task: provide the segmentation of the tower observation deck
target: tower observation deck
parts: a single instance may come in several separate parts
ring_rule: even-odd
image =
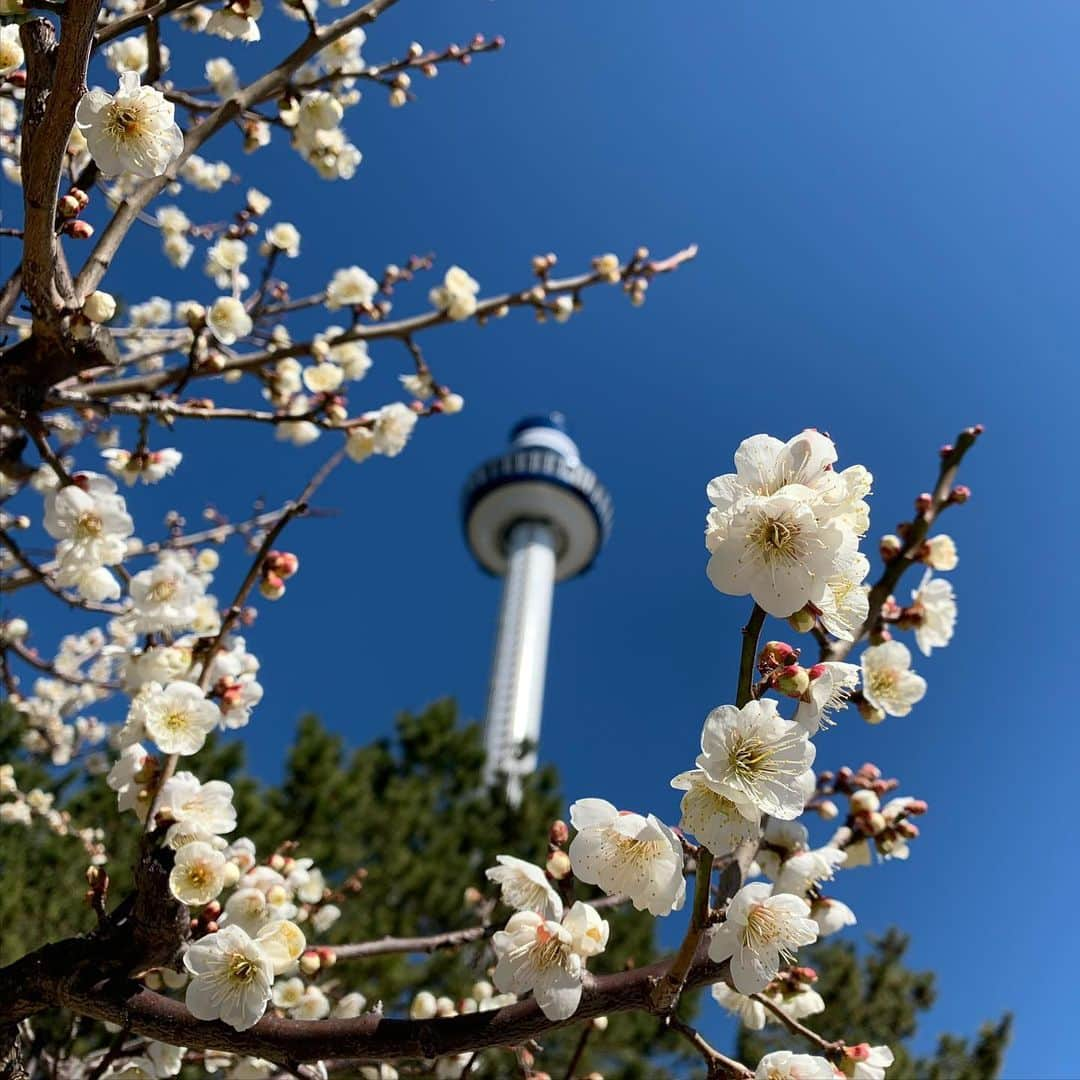
[[[504,579],[485,722],[486,778],[490,784],[505,775],[509,800],[516,802],[520,797],[521,777],[535,769],[540,727],[554,585],[583,573],[592,565],[610,533],[613,515],[612,499],[593,472],[583,464],[560,413],[523,418],[510,432],[510,445],[504,453],[482,464],[469,476],[462,494],[463,527],[470,551],[484,571]]]

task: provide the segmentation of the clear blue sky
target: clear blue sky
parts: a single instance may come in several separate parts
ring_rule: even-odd
[[[958,539],[960,620],[954,647],[918,662],[930,692],[913,714],[870,729],[853,712],[818,742],[821,767],[874,761],[932,806],[910,862],[842,876],[839,892],[858,911],[862,932],[899,923],[912,933],[912,964],[938,970],[940,998],[921,1043],[1015,1009],[1017,1025],[1008,1078],[1076,1077],[1063,1026],[1075,997],[1070,930],[1077,878],[1070,852],[1077,740],[1054,684],[1072,669],[1076,511],[1064,430],[1076,421],[1080,83],[1076,63],[1080,10],[1074,3],[647,3],[643,1],[402,3],[369,33],[368,58],[397,56],[413,37],[434,48],[480,31],[507,34],[506,52],[418,84],[420,103],[391,112],[375,91],[348,118],[366,160],[350,186],[324,186],[284,148],[240,163],[303,233],[303,260],[291,266],[296,294],[323,286],[332,268],[356,261],[373,271],[427,249],[466,267],[489,292],[525,283],[530,256],[553,249],[569,271],[601,252],[702,244],[698,262],[653,287],[644,310],[633,310],[615,290],[587,295],[585,312],[566,326],[535,326],[524,314],[484,328],[439,329],[425,341],[435,371],[468,399],[462,416],[423,426],[402,458],[341,470],[318,500],[341,516],[297,525],[290,536],[304,562],[283,603],[267,611],[251,641],[263,660],[267,696],[247,734],[256,770],[275,774],[298,714],[311,709],[357,744],[389,731],[394,711],[453,693],[471,718],[482,713],[498,588],[471,563],[460,538],[457,495],[468,469],[503,445],[507,427],[523,413],[558,407],[616,500],[616,532],[593,573],[558,590],[541,756],[559,765],[569,798],[594,795],[677,819],[669,778],[692,763],[703,715],[733,697],[739,629],[748,605],[715,592],[704,577],[704,488],[747,434],[819,427],[835,436],[844,463],[863,462],[876,474],[872,537],[893,529],[934,475],[937,446],[974,421],[988,428],[963,474],[976,497],[942,523]],[[240,514],[252,492],[247,473],[262,467],[261,489],[272,502],[290,496],[330,447],[286,450],[266,430],[189,429],[181,474],[160,492],[196,516],[204,498]],[[163,267],[149,234],[106,283],[136,300],[146,291],[214,298],[208,281]],[[403,348],[374,347],[375,368],[356,401],[381,405],[407,366]],[[269,16],[263,46],[206,48],[244,61],[283,51],[281,21]],[[132,498],[147,536],[158,492]],[[207,218],[225,217],[234,199],[199,196]],[[425,283],[399,309],[424,308]]]

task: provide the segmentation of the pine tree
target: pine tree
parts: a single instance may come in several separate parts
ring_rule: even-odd
[[[888,1080],[992,1080],[1000,1074],[1011,1031],[1011,1015],[1005,1014],[999,1021],[985,1023],[973,1040],[949,1034],[941,1036],[935,1055],[926,1059],[915,1056],[906,1044],[915,1036],[920,1016],[932,1008],[936,997],[934,972],[915,972],[903,963],[910,938],[895,928],[869,940],[869,951],[862,953],[852,941],[827,941],[800,953],[800,961],[818,970],[819,980],[815,987],[827,1004],[825,1011],[808,1019],[806,1024],[827,1040],[855,1038],[872,1045],[887,1044],[897,1059],[888,1072]],[[792,1047],[792,1035],[770,1025],[760,1032],[740,1030],[737,1055],[741,1060],[755,1061],[767,1051]]]

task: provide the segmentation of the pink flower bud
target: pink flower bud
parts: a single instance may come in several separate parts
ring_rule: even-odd
[[[915,504],[916,512],[922,514],[930,510],[933,504],[933,499],[931,494],[925,492],[916,497]]]
[[[551,826],[549,832],[549,842],[555,845],[560,846],[566,843],[569,838],[569,829],[566,823],[561,820],[556,820]]]
[[[879,539],[879,554],[883,561],[888,562],[896,557],[902,549],[902,542],[898,536],[891,534],[887,534]]]
[[[928,811],[928,804],[925,800],[917,799],[911,799],[906,808],[908,815],[913,815],[918,816],[924,814]]]
[[[789,697],[799,699],[806,693],[810,684],[810,675],[806,669],[798,665],[790,665],[780,670],[774,678],[773,685],[779,692]]]
[[[949,496],[950,502],[957,504],[962,504],[969,500],[971,496],[971,491],[969,487],[965,485],[955,485],[951,491]]]
[[[274,853],[268,860],[268,864],[270,868],[280,873],[285,868],[286,860],[284,856],[279,853]]]
[[[291,577],[298,571],[299,563],[298,557],[294,553],[281,551],[271,551],[268,555],[264,565],[272,573],[283,579]]]
[[[300,958],[299,963],[300,971],[307,975],[312,975],[319,971],[321,964],[321,959],[318,953],[314,951],[308,950]]]
[[[62,197],[57,204],[57,208],[60,215],[65,218],[74,218],[79,214],[81,207],[78,201],[71,195],[69,194]]]
[[[758,664],[759,670],[764,671],[783,666],[793,664],[798,660],[799,652],[787,643],[779,641],[768,641],[761,650]]]
[[[824,800],[817,804],[816,808],[819,816],[826,821],[835,819],[839,814],[839,809],[836,803],[831,800]]]
[[[847,1057],[854,1061],[865,1061],[869,1059],[870,1053],[870,1047],[868,1043],[863,1043],[852,1046],[845,1047],[844,1052]]]
[[[63,230],[74,239],[88,239],[94,235],[94,228],[87,222],[77,219],[66,222]]]
[[[279,576],[270,572],[262,580],[259,587],[261,595],[268,600],[277,600],[285,593],[285,585]]]

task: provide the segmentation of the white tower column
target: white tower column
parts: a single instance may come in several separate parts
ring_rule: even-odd
[[[487,782],[492,783],[500,771],[508,773],[508,799],[515,804],[520,800],[520,776],[536,769],[536,749],[539,739],[556,565],[555,536],[548,523],[521,520],[512,527],[506,542],[507,568],[502,596],[488,702],[485,736]],[[519,756],[521,746],[527,742],[532,748],[524,757]]]
[[[485,777],[490,786],[499,775],[505,775],[507,799],[514,805],[520,801],[524,777],[536,769],[554,585],[584,573],[594,561],[611,531],[613,503],[594,472],[583,464],[560,414],[527,417],[512,428],[508,450],[480,465],[467,479],[462,495],[462,517],[469,549],[485,571],[504,579],[485,727]],[[524,743],[533,749],[524,757],[519,757]]]

